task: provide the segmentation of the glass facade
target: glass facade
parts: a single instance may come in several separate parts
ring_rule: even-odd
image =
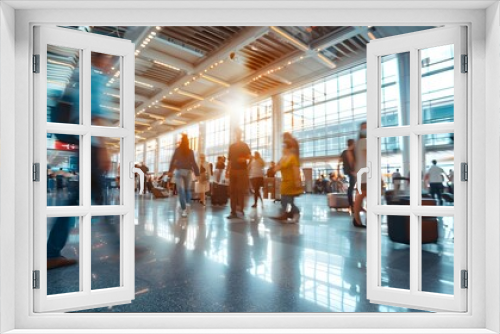
[[[146,142],[146,144],[145,164],[148,167],[150,172],[155,172],[156,156],[157,140],[156,139]]]
[[[227,157],[227,153],[229,148],[230,140],[230,116],[224,116],[219,118],[210,120],[206,122],[206,148],[205,146],[206,161],[215,164],[218,156],[223,155]]]
[[[347,139],[356,138],[359,124],[366,120],[366,65],[363,64],[341,72],[332,76],[311,83],[288,92],[282,95],[283,123],[283,131],[292,133],[298,140],[301,146],[301,157],[305,159],[309,158],[339,156],[346,145]]]
[[[244,114],[241,120],[241,126],[244,131],[244,140],[249,146],[253,154],[254,151],[258,151],[266,162],[270,162],[272,159],[272,153],[273,127],[272,112],[273,106],[272,99],[267,99],[245,109]]]
[[[142,163],[144,160],[144,143],[139,143],[141,144],[136,145],[135,152],[135,159],[136,163]]]
[[[164,135],[159,138],[159,142],[160,146],[159,153],[158,172],[161,173],[165,171],[168,171],[171,159],[173,155],[176,145],[174,138],[174,133],[169,133]]]
[[[367,87],[366,64],[361,64],[281,94],[281,110],[283,125],[281,132],[290,132],[299,140],[303,167],[313,168],[313,177],[338,170],[339,156],[346,147],[347,139],[358,139],[359,125],[366,120],[367,106]],[[421,51],[422,71],[422,123],[453,122],[453,46],[442,46]],[[395,54],[383,57],[381,64],[381,126],[395,126],[407,124],[404,108],[408,107],[407,86],[408,54]],[[239,123],[244,130],[244,139],[253,151],[258,150],[266,162],[273,160],[272,151],[274,127],[272,99],[266,99],[244,109],[244,115],[239,118]],[[205,153],[209,162],[215,163],[218,155],[227,155],[230,139],[230,114],[206,122]],[[387,157],[385,171],[403,167],[400,153],[406,143],[399,138],[382,138],[381,144],[382,154]],[[159,172],[167,167],[180,131],[160,138],[160,149]],[[446,145],[453,145],[453,138],[448,134],[438,134],[425,137],[425,145],[430,150],[439,150],[446,153]],[[192,148],[197,152],[198,148],[199,126],[195,124],[186,130],[190,138]],[[136,151],[136,157],[141,156],[140,145]]]

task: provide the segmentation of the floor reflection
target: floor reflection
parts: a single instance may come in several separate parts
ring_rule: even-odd
[[[326,205],[326,198],[321,195],[305,195],[298,200],[304,212],[300,224],[281,225],[268,217],[278,214],[279,204],[268,201],[264,208],[248,212],[245,220],[228,221],[224,217],[230,212],[228,207],[203,207],[196,203],[192,204],[188,218],[181,218],[174,198],[155,200],[147,196],[136,197],[136,213],[139,223],[136,227],[136,248],[145,249],[141,256],[136,258],[136,298],[131,304],[95,309],[88,312],[405,312],[415,310],[372,304],[366,298],[366,230],[353,228],[348,213],[331,211]],[[436,277],[423,283],[429,291],[449,293],[453,286],[453,262],[452,235],[444,230],[437,244],[423,245],[425,268],[429,277]],[[401,260],[409,250],[409,246],[392,242],[384,235],[382,247],[385,266],[382,272],[382,281],[396,282],[409,271],[409,264]],[[104,233],[99,233],[99,242],[103,243]],[[64,271],[71,268],[55,269],[64,276]],[[99,262],[92,266],[99,271]],[[49,284],[62,284],[60,280]]]

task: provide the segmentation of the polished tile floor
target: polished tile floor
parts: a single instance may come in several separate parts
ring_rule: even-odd
[[[89,312],[406,312],[414,310],[370,303],[366,297],[366,230],[353,227],[348,213],[331,210],[327,207],[325,195],[305,195],[297,199],[302,212],[300,224],[281,224],[269,218],[278,214],[280,204],[266,199],[264,208],[247,209],[245,219],[226,220],[230,207],[205,207],[193,202],[188,218],[181,218],[177,208],[176,197],[165,199],[154,199],[149,195],[137,196],[136,215],[139,223],[136,228],[136,298],[131,304],[89,310]],[[423,245],[423,265],[427,279],[423,283],[424,290],[445,293],[453,293],[453,245],[448,222],[440,222],[442,232],[438,244]],[[113,222],[93,222],[93,286],[100,287],[116,283],[118,257],[112,249],[115,245],[112,229],[101,226]],[[404,287],[409,283],[409,246],[391,242],[385,234],[383,224],[382,263],[383,267],[381,278],[383,286]],[[79,268],[74,266],[50,271],[49,284],[54,292],[66,290]],[[75,238],[71,238],[63,253],[69,257],[76,256],[78,247],[73,244]]]

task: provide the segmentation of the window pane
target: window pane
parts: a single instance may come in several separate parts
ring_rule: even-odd
[[[71,124],[80,124],[80,50],[64,47],[47,45],[47,122],[51,122]]]
[[[421,217],[421,224],[422,256],[421,260],[422,272],[422,291],[440,293],[454,295],[454,221],[453,217]]]
[[[56,217],[47,219],[47,295],[67,293],[80,291],[80,223],[80,217]]]
[[[92,205],[120,205],[120,176],[119,172],[120,158],[120,152],[121,142],[120,138],[98,137],[91,137],[91,189]]]
[[[410,111],[409,68],[409,62],[410,52],[405,52],[381,57],[381,88],[380,97],[381,127],[394,126],[409,125],[410,121],[409,115]]]
[[[121,220],[121,216],[94,216],[91,223],[92,245],[92,258],[91,263],[92,279],[91,286],[92,290],[116,287],[120,287],[120,242]]]
[[[410,205],[410,184],[409,180],[410,166],[410,136],[401,136],[399,137],[383,137],[380,139],[381,145],[381,173],[383,184],[385,188],[385,196],[381,199],[380,204],[395,205]]]
[[[381,286],[409,290],[410,286],[410,217],[408,216],[380,216],[381,230],[381,243],[380,247],[381,251]]]
[[[421,64],[421,80],[422,120],[424,124],[433,123],[450,122],[454,121],[454,45],[446,45],[420,50]]]
[[[121,88],[120,69],[120,57],[96,52],[91,52],[91,61],[92,65],[91,80],[91,124],[95,126],[120,126],[120,92]]]
[[[76,135],[65,135],[48,133],[47,138],[47,206],[75,206],[80,204],[80,170],[79,153],[80,137]]]
[[[422,163],[424,192],[422,195],[422,202],[431,198],[433,205],[439,205],[454,206],[454,133],[446,133],[444,134],[432,134],[422,136],[422,148],[424,161]]]

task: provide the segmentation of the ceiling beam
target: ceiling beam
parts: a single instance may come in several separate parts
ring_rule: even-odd
[[[135,81],[147,84],[153,86],[154,88],[167,89],[169,88],[169,86],[163,82],[162,82],[148,78],[144,76],[139,75],[135,75]]]
[[[206,52],[202,50],[192,46],[172,37],[168,36],[168,32],[164,32],[163,34],[164,34],[166,38],[163,38],[162,35],[157,35],[157,37],[151,42],[153,43],[157,43],[163,45],[172,47],[200,58],[204,57],[206,54]]]
[[[266,26],[262,27],[249,27],[240,33],[229,43],[223,47],[215,54],[205,60],[195,67],[193,71],[189,72],[184,76],[171,85],[170,89],[164,89],[143,103],[147,106],[157,102],[157,100],[162,100],[163,96],[167,96],[169,90],[173,90],[177,89],[177,93],[179,88],[184,87],[184,84],[192,79],[192,73],[202,73],[215,62],[228,58],[230,53],[237,51],[261,37],[269,31],[269,27]],[[151,55],[151,50],[147,50],[144,47],[141,54],[147,54]],[[141,106],[136,109],[136,113],[140,111],[145,107]]]
[[[172,69],[182,71],[180,70],[187,72],[188,74],[192,74],[194,70],[193,65],[188,62],[172,56],[170,56],[161,52],[147,48],[144,48],[141,52],[141,56],[152,59],[153,61],[157,61],[164,64],[171,66]]]

